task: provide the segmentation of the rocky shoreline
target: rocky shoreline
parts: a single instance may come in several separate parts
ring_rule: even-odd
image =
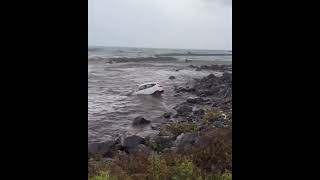
[[[148,62],[163,61],[161,62],[166,61],[177,61],[177,59],[172,57],[140,57],[130,58],[122,57],[120,58],[109,58],[109,63],[115,62],[116,63],[134,62]]]
[[[230,65],[192,66],[188,66],[194,68],[198,71],[205,70],[219,71],[223,73],[220,77],[211,74],[201,79],[195,79],[191,87],[175,87],[175,97],[186,93],[189,97],[184,102],[179,104],[174,107],[174,113],[168,112],[163,114],[164,123],[157,125],[148,120],[143,117],[139,116],[133,121],[133,126],[149,126],[153,129],[158,131],[158,134],[144,138],[136,135],[125,137],[115,137],[113,140],[105,142],[88,144],[88,161],[112,162],[114,157],[123,156],[129,156],[138,153],[152,154],[153,153],[173,153],[189,151],[195,146],[201,147],[201,143],[206,135],[212,133],[216,133],[222,130],[232,134],[232,66]],[[230,141],[232,141],[230,136]]]

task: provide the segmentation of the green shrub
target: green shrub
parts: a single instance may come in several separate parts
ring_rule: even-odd
[[[88,163],[88,174],[89,178],[99,175],[100,173],[108,170],[107,165],[107,164],[100,159],[95,159],[97,160],[89,160]]]
[[[101,171],[98,175],[94,176],[91,178],[88,179],[90,180],[111,180],[110,174],[109,171]]]
[[[222,174],[212,173],[206,173],[204,177],[204,180],[232,180],[232,173],[231,171],[227,171]]]
[[[202,180],[200,169],[195,166],[191,160],[184,157],[180,159],[176,159],[176,164],[173,168],[173,174],[172,179],[175,180]]]
[[[179,151],[171,151],[163,153],[148,153],[138,152],[133,154],[123,155],[119,154],[114,157],[112,162],[108,164],[102,161],[90,160],[89,163],[89,179],[92,180],[232,180],[232,130],[225,128],[214,128],[201,131],[199,139],[192,147]],[[180,124],[171,127],[179,127],[178,129],[189,130],[194,128],[180,128],[181,127],[188,127],[193,125]]]
[[[150,163],[150,166],[148,170],[148,175],[149,173],[148,179],[153,180],[162,180],[169,179],[169,168],[166,163],[166,162],[161,156],[156,153],[155,153],[151,155],[149,159]]]
[[[232,173],[229,171],[225,171],[227,172],[223,173],[220,180],[232,180]]]
[[[198,129],[196,124],[192,122],[179,122],[175,123],[171,123],[166,126],[166,130],[167,130],[175,135],[181,135],[179,134],[189,132],[193,133],[197,132]]]

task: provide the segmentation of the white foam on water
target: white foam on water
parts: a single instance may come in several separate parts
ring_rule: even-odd
[[[144,128],[137,128],[132,126],[132,121],[136,116],[141,115],[147,119],[152,121],[167,112],[171,112],[176,103],[180,103],[186,99],[183,97],[174,97],[174,86],[185,86],[188,81],[192,81],[196,78],[200,78],[212,73],[218,76],[223,74],[218,72],[202,71],[197,71],[187,67],[189,64],[182,61],[176,62],[172,62],[136,63],[132,62],[128,63],[117,63],[109,64],[102,61],[92,61],[88,60],[88,138],[91,142],[107,140],[111,137],[117,135],[136,134],[149,135],[155,132],[148,127]],[[163,87],[165,91],[162,96],[162,100],[149,97],[142,98],[132,95],[133,90],[137,88],[138,85],[150,81],[158,81]],[[144,55],[142,49],[131,49],[130,52],[119,52],[118,48],[104,52],[100,52],[95,56],[95,52],[91,52],[90,57],[109,57],[117,55],[122,56],[132,56],[139,51],[140,55]],[[177,79],[170,80],[167,78],[172,75]],[[146,54],[151,54],[157,51],[154,50]],[[178,71],[175,70],[183,68]],[[162,50],[161,52],[166,52]]]

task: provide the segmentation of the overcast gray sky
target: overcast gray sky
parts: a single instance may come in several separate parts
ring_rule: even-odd
[[[232,50],[232,0],[88,0],[89,9],[88,34],[89,45],[108,46],[143,47],[168,48],[215,49],[219,49]]]

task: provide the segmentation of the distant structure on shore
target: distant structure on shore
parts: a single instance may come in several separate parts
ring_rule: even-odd
[[[194,53],[189,52],[185,53],[172,53],[158,54],[154,55],[157,57],[166,56],[232,56],[232,52],[230,53],[231,52],[227,53]]]

